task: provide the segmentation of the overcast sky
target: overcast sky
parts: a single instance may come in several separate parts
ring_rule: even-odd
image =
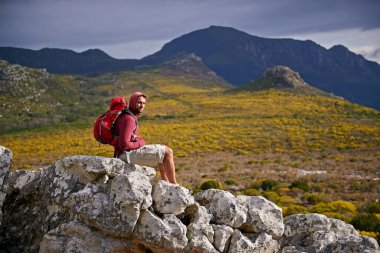
[[[140,58],[157,51],[166,43],[184,34],[213,25],[229,26],[256,36],[271,38],[293,38],[303,40],[310,39],[327,48],[337,44],[344,45],[354,52],[380,63],[380,0],[239,0],[0,0],[0,46],[9,46],[33,49],[40,49],[45,47],[70,49],[81,52],[91,48],[99,48],[115,58]]]

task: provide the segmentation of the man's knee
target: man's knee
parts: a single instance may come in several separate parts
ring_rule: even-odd
[[[166,146],[165,149],[165,156],[168,157],[173,157],[173,150],[170,148]]]

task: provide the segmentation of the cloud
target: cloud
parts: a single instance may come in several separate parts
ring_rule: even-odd
[[[265,1],[257,0],[162,0],[158,1],[150,0],[105,0],[0,0],[0,29],[2,33],[0,40],[0,46],[16,46],[37,49],[44,47],[56,47],[72,49],[83,49],[101,46],[117,57],[128,52],[151,52],[151,49],[159,48],[158,43],[166,42],[186,33],[213,25],[230,26],[257,36],[268,37],[288,37],[293,34],[302,35],[321,34],[350,29],[356,29],[360,31],[372,31],[380,27],[379,11],[380,7],[380,1],[374,0],[357,1],[353,0],[316,1],[308,0],[269,0]],[[142,57],[139,53],[130,57]],[[340,44],[346,44],[343,37]],[[131,50],[126,50],[129,45]]]

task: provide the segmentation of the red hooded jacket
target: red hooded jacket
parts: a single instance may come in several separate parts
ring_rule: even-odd
[[[139,136],[138,131],[138,124],[134,134],[133,131],[137,122],[133,117],[133,116],[127,113],[123,113],[123,114],[119,116],[114,126],[114,135],[119,137],[119,145],[115,149],[114,153],[114,157],[119,157],[124,151],[128,151],[132,150],[137,149],[145,145],[144,139]],[[138,119],[139,115],[136,111],[136,104],[138,97],[143,96],[147,96],[140,92],[136,92],[132,94],[132,95],[129,101],[129,109]],[[132,135],[135,134],[135,137]]]

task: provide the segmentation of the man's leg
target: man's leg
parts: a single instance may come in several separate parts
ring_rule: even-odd
[[[172,149],[166,146],[165,147],[165,154],[164,158],[163,163],[160,163],[159,166],[160,172],[162,179],[174,184],[176,184],[175,168],[174,161],[174,157]]]

